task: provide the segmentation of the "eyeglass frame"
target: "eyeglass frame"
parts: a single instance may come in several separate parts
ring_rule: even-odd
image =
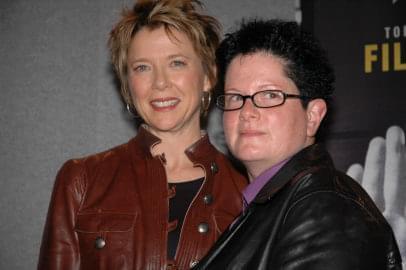
[[[283,105],[285,103],[286,99],[293,98],[301,99],[302,100],[306,100],[311,99],[311,97],[302,95],[290,94],[286,93],[282,90],[273,89],[271,90],[264,90],[256,92],[252,95],[242,95],[238,93],[232,93],[220,95],[216,98],[216,107],[224,111],[234,111],[239,110],[243,108],[245,104],[247,99],[250,99],[253,105],[258,108],[271,108]],[[263,92],[281,93],[283,97],[283,101],[279,104],[272,106],[260,106],[256,104],[254,100],[254,96],[260,93],[265,93]],[[224,96],[229,96],[231,95],[235,96],[239,96],[243,99],[242,104],[239,108],[231,109],[226,109],[222,106],[219,105],[219,98],[226,97]]]

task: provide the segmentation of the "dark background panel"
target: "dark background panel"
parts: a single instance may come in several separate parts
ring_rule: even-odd
[[[400,70],[394,70],[394,44],[399,42],[401,49],[400,62],[406,66],[406,1],[402,0],[370,1],[365,0],[351,1],[329,1],[315,0],[313,1],[302,1],[303,27],[316,35],[327,50],[336,74],[336,90],[333,102],[333,113],[330,117],[329,126],[330,131],[327,140],[327,144],[332,153],[337,166],[344,171],[354,162],[363,163],[369,141],[376,136],[384,136],[388,127],[396,124],[406,129],[406,69]],[[375,51],[377,61],[372,62],[372,72],[365,73],[365,45],[376,44],[379,50]],[[389,71],[382,71],[382,58],[388,59]],[[388,46],[388,58],[383,57],[382,46],[385,42]],[[389,35],[384,27],[389,27]]]

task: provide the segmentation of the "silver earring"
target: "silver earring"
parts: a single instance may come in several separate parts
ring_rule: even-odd
[[[130,116],[134,118],[139,118],[139,116],[136,112],[136,111],[131,108],[130,104],[127,103],[126,106],[127,111]]]
[[[207,115],[210,105],[211,101],[211,92],[209,91],[204,91],[201,99],[202,109],[202,115],[205,116]]]

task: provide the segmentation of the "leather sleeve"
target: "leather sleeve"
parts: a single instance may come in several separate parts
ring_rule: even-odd
[[[86,188],[84,167],[77,161],[72,160],[65,163],[58,173],[54,186],[49,208],[41,246],[40,254],[38,264],[38,270],[69,270],[80,269],[80,260],[78,238],[74,230],[76,215],[79,209]]]
[[[288,211],[278,236],[278,240],[273,248],[273,254],[269,258],[268,264],[272,270],[300,270],[304,269],[321,270],[350,270],[357,269],[362,270],[385,269],[386,262],[384,246],[387,246],[388,234],[383,233],[386,229],[376,229],[383,224],[381,219],[368,211],[357,201],[342,194],[338,194],[333,191],[318,191],[307,195],[294,203]]]

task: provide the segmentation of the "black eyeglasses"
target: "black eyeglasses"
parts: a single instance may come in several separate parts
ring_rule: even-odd
[[[220,109],[224,111],[232,111],[241,109],[244,106],[246,99],[250,99],[255,106],[259,108],[269,108],[279,106],[285,103],[286,98],[297,98],[303,100],[310,98],[302,95],[288,94],[280,90],[265,90],[263,91],[259,91],[252,95],[243,95],[235,93],[231,93],[218,96],[216,102],[216,106]]]

